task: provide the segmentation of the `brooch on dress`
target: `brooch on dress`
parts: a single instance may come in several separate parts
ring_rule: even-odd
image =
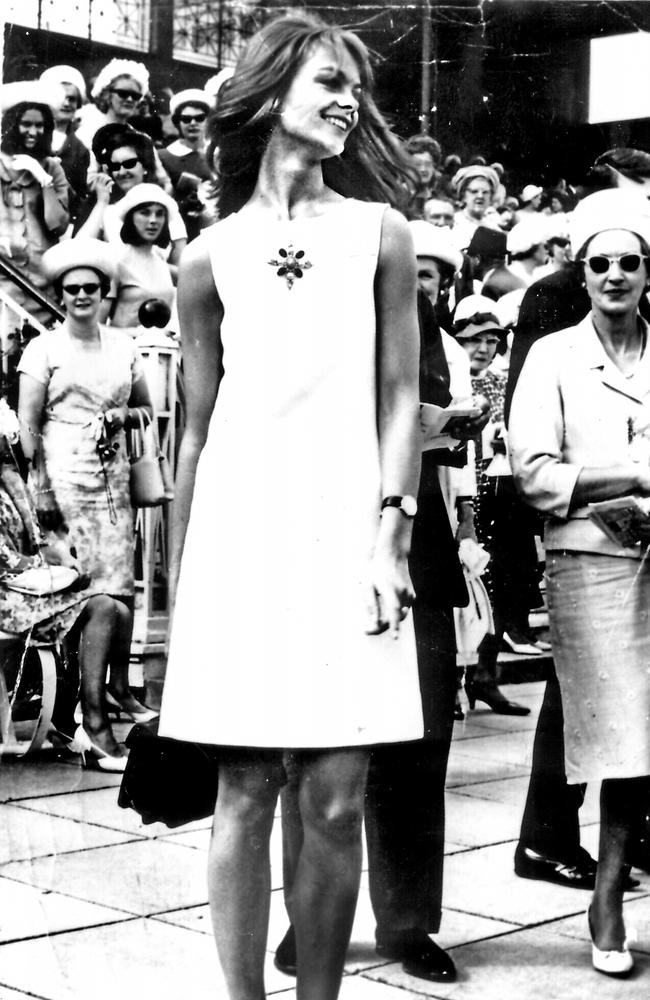
[[[288,289],[291,290],[296,279],[302,278],[304,271],[309,269],[313,266],[312,263],[304,259],[306,252],[302,250],[294,251],[292,244],[290,242],[287,249],[280,248],[278,252],[280,259],[274,259],[267,261],[268,264],[277,268],[277,276],[282,277],[286,279]]]

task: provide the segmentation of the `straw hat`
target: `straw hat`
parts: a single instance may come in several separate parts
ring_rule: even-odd
[[[450,229],[435,226],[430,223],[420,220],[415,220],[408,223],[414,242],[416,256],[433,258],[451,266],[455,272],[459,271],[463,263],[462,253],[454,246]]]
[[[85,81],[81,73],[73,67],[64,64],[51,67],[45,70],[41,75],[39,79],[40,83],[47,86],[54,84],[67,84],[75,87],[78,91],[82,102],[86,101],[86,86]]]
[[[49,281],[55,281],[69,271],[78,268],[89,268],[112,280],[115,275],[118,261],[114,248],[105,241],[86,237],[77,236],[63,241],[50,248],[43,254],[42,261],[43,272]]]
[[[167,211],[168,219],[179,210],[176,203],[158,184],[148,183],[140,183],[131,188],[120,201],[115,204],[116,213],[123,222],[128,213],[141,205],[154,203],[162,205]]]
[[[140,85],[143,97],[149,91],[149,73],[143,64],[132,60],[115,58],[102,68],[96,79],[91,91],[91,96],[94,100],[119,77],[131,77]]]
[[[607,230],[625,230],[635,233],[650,246],[650,202],[642,196],[627,189],[609,189],[590,195],[579,202],[569,218],[569,233],[573,255],[576,259],[592,237]]]
[[[209,111],[213,103],[211,96],[204,91],[197,88],[190,88],[173,95],[170,99],[169,104],[170,114],[173,116],[184,105],[190,105],[203,107]]]

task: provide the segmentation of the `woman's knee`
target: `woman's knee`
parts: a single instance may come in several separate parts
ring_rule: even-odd
[[[367,761],[359,760],[358,768],[346,768],[345,773],[337,775],[336,770],[328,769],[324,774],[317,772],[306,775],[301,784],[300,795],[300,811],[306,838],[311,831],[335,844],[343,845],[357,842],[360,838],[364,812],[365,794],[367,771]]]
[[[109,596],[105,594],[98,594],[90,597],[86,606],[86,622],[92,622],[96,624],[102,624],[112,629],[116,620],[116,602]]]
[[[232,821],[242,825],[256,825],[272,819],[275,811],[278,795],[284,781],[284,775],[281,759],[259,759],[247,754],[235,754],[220,762],[219,771],[219,788],[217,802],[217,810],[222,818],[228,816]]]

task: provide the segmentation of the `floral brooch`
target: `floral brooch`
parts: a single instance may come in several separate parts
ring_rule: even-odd
[[[279,259],[270,259],[267,263],[272,266],[277,268],[276,274],[280,277],[284,277],[289,291],[293,287],[294,281],[303,277],[304,271],[309,269],[313,266],[312,263],[305,259],[305,251],[301,250],[295,251],[290,242],[287,249],[282,248],[278,249]]]

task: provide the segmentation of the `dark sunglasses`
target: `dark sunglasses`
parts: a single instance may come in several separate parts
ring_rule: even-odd
[[[82,290],[87,295],[93,295],[100,289],[100,282],[89,282],[82,284],[73,284],[63,285],[63,291],[72,296],[77,296]]]
[[[205,112],[194,114],[180,114],[179,119],[183,124],[189,124],[193,122],[199,123],[203,123],[206,119],[207,115]]]
[[[621,270],[626,273],[633,273],[639,270],[642,262],[649,258],[636,253],[628,253],[620,255],[609,257],[605,255],[594,255],[588,258],[584,258],[584,262],[594,274],[602,275],[608,272],[614,262],[618,263]]]
[[[120,162],[110,161],[108,164],[108,169],[110,173],[116,173],[123,169],[130,170],[134,168],[140,161],[139,157],[131,157]]]
[[[111,92],[117,95],[120,99],[124,101],[128,100],[132,100],[136,102],[140,100],[142,96],[139,92],[136,92],[131,90],[119,88],[111,88]]]

